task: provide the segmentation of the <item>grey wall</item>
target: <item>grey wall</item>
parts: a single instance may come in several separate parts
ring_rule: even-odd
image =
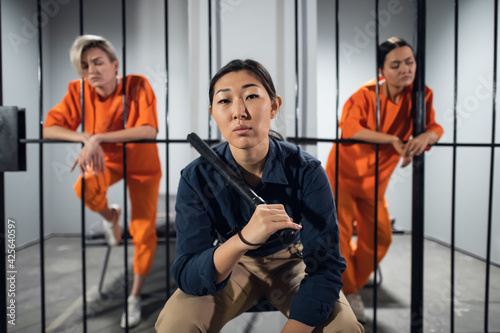
[[[233,58],[253,58],[262,62],[269,70],[284,101],[281,113],[272,127],[289,136],[295,135],[295,97],[294,10],[292,0],[221,0],[212,17],[214,24],[212,73]],[[208,3],[200,0],[169,0],[169,138],[184,139],[191,130],[208,137],[208,104],[207,91],[209,80],[208,47]],[[335,138],[335,48],[334,1],[302,1],[300,7],[299,98],[299,136]],[[493,22],[491,1],[472,2],[463,0],[460,5],[458,106],[459,110],[458,141],[478,143],[491,141]],[[2,27],[4,104],[27,107],[27,137],[38,138],[37,35],[32,29],[36,5],[34,0],[24,1],[2,0]],[[157,96],[160,125],[159,138],[164,138],[166,113],[163,0],[140,1],[127,0],[127,73],[138,73],[147,76]],[[457,148],[457,246],[483,258],[485,254],[490,149]],[[339,117],[344,102],[362,84],[375,76],[373,0],[340,1],[340,56]],[[438,122],[446,129],[441,142],[452,142],[453,78],[453,1],[428,2],[426,81],[435,93],[434,105]],[[68,81],[78,78],[69,64],[68,50],[78,31],[78,4],[76,0],[54,0],[44,11],[43,32],[44,114],[65,95]],[[78,233],[80,229],[79,204],[72,187],[78,173],[68,171],[79,149],[79,144],[44,145],[45,223],[47,233]],[[427,235],[445,242],[450,242],[451,198],[451,168],[452,148],[436,147],[426,154],[426,177],[425,226]],[[28,144],[28,172],[6,174],[7,217],[15,219],[22,227],[17,243],[25,244],[38,238],[38,147]],[[122,51],[120,1],[84,1],[84,32],[105,35],[115,45],[119,58],[123,59]],[[381,0],[379,6],[381,13],[380,40],[396,34],[414,43],[414,3],[410,0]],[[398,168],[394,173],[386,195],[390,211],[400,228],[411,230],[411,168]],[[169,147],[170,192],[175,192],[180,169],[198,155],[186,144],[174,144]],[[500,211],[493,205],[493,260],[500,263]],[[331,144],[305,147],[325,163]],[[109,201],[123,203],[123,189],[121,183],[111,189]],[[494,203],[498,202],[500,177],[494,177]],[[88,227],[100,217],[89,212],[86,221]],[[166,164],[165,145],[159,143],[162,165]],[[160,192],[166,193],[165,177]],[[213,128],[212,138],[219,134]],[[496,176],[500,172],[496,162]],[[214,25],[218,17],[220,26]]]
[[[27,124],[26,125],[27,137],[37,138],[39,134],[38,126],[39,122],[37,67],[38,55],[37,49],[38,35],[35,26],[36,1],[2,1],[2,55],[3,99],[4,105],[14,105],[26,109]],[[28,144],[27,151],[27,172],[10,172],[5,174],[5,193],[6,217],[15,220],[17,228],[16,239],[18,245],[37,239],[39,233],[38,224],[40,210],[39,203],[38,148]]]

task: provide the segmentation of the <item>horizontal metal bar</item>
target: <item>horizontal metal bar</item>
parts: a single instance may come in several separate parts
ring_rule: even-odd
[[[358,140],[348,139],[313,138],[303,138],[287,137],[286,140],[293,143],[300,144],[311,145],[319,143],[341,143],[352,144],[357,143],[374,145],[375,144]],[[436,143],[431,146],[434,147],[487,147],[492,148],[490,147],[500,148],[500,143]],[[28,138],[18,140],[22,143],[30,144],[37,143],[54,143],[58,144],[63,143],[80,143],[77,141],[72,141],[49,139],[32,139]],[[150,140],[127,141],[126,143],[190,143],[185,139],[152,139]],[[203,140],[210,145],[220,143],[223,141],[213,139],[209,140],[205,139]],[[119,144],[124,142],[115,142]]]
[[[190,143],[185,139],[151,139],[149,140],[126,141],[127,144],[132,143],[169,143],[167,144],[174,143]],[[19,141],[22,143],[32,144],[33,143],[54,143],[58,144],[63,143],[82,143],[78,141],[57,140],[53,139],[27,139],[20,139]],[[214,144],[219,143],[222,141],[213,139],[211,140],[203,140],[209,144]],[[126,143],[124,142],[114,142],[117,143]]]

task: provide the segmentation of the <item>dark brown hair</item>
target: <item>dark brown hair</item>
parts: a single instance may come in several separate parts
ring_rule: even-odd
[[[272,101],[274,101],[276,97],[276,91],[271,77],[269,73],[263,65],[256,61],[251,59],[242,60],[236,59],[231,61],[223,67],[215,74],[210,83],[209,90],[209,102],[211,106],[214,95],[214,88],[219,79],[225,75],[232,72],[236,72],[246,70],[256,75],[259,80],[263,85]]]
[[[379,69],[383,69],[383,68],[387,54],[396,48],[406,46],[410,47],[410,48],[414,54],[413,48],[403,39],[399,37],[392,37],[381,43],[378,49],[378,67]]]

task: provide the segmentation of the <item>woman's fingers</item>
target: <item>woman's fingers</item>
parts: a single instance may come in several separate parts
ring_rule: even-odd
[[[286,212],[283,205],[279,204],[272,204],[268,205],[259,205],[255,210],[250,220],[244,228],[245,239],[254,244],[263,243],[274,233],[279,230],[289,228],[298,229],[297,224],[293,223],[291,219]]]

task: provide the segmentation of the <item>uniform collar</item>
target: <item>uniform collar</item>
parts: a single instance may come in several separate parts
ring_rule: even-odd
[[[282,150],[278,142],[274,138],[270,137],[269,142],[269,150],[264,167],[262,179],[262,183],[272,183],[284,185],[288,185],[288,181],[286,177],[285,172],[283,168],[283,159]],[[235,172],[242,178],[242,176],[238,166],[232,154],[227,141],[222,145],[222,149],[221,153],[223,157]]]

